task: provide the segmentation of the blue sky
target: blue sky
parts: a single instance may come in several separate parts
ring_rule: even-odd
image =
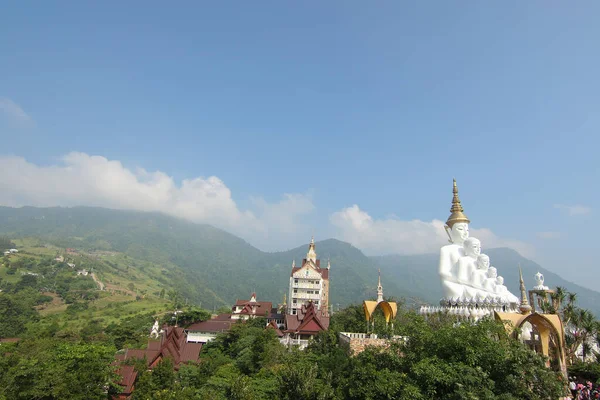
[[[452,177],[457,178],[466,212],[485,246],[511,245],[546,267],[578,283],[594,287],[597,215],[600,82],[599,3],[595,2],[466,2],[301,2],[179,3],[175,6],[157,2],[22,2],[4,5],[0,20],[0,133],[4,183],[0,183],[0,203],[7,205],[98,205],[161,211],[226,228],[265,250],[283,249],[305,243],[312,232],[319,239],[331,236],[350,241],[369,254],[434,251],[442,240],[436,220],[446,221],[450,204]],[[20,173],[20,182],[11,181],[14,170]]]

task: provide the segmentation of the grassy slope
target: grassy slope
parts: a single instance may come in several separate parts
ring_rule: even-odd
[[[160,314],[170,309],[169,301],[157,297],[163,285],[156,279],[162,270],[161,266],[135,259],[120,253],[97,255],[91,255],[83,253],[76,255],[68,255],[60,248],[46,244],[42,240],[34,238],[15,239],[15,243],[20,249],[19,253],[10,256],[11,263],[25,257],[38,260],[44,257],[55,257],[59,255],[65,256],[67,261],[77,265],[72,269],[67,266],[66,271],[74,276],[79,269],[93,270],[99,280],[106,284],[106,290],[101,292],[97,300],[90,301],[88,309],[72,314],[65,313],[67,306],[57,294],[50,291],[44,293],[54,298],[51,302],[38,306],[38,310],[44,318],[42,325],[48,325],[55,322],[64,327],[80,328],[91,321],[95,321],[106,326],[110,323],[119,321],[122,317],[142,313],[150,312]],[[4,263],[0,263],[0,277],[4,281],[14,283],[19,281],[23,273],[31,272],[37,273],[40,271],[19,269],[12,275],[7,274],[8,270]],[[51,287],[51,278],[47,278],[41,275],[37,278]],[[77,278],[87,280],[92,280],[91,276]],[[129,285],[133,283],[134,291],[130,290]]]

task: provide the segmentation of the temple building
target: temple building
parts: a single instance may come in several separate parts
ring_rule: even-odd
[[[316,304],[309,302],[300,307],[294,314],[289,314],[285,316],[285,329],[282,336],[276,331],[279,337],[281,343],[289,347],[296,346],[301,350],[307,347],[310,340],[321,331],[327,330],[329,326],[329,317],[316,309]]]
[[[286,315],[298,315],[304,305],[310,302],[314,305],[315,309],[324,315],[328,315],[329,295],[329,277],[330,265],[329,260],[326,268],[321,268],[321,264],[315,251],[314,236],[309,245],[309,249],[305,259],[303,259],[301,267],[296,267],[295,260],[293,260],[289,286],[289,302]]]
[[[164,359],[169,358],[173,363],[174,370],[178,370],[181,364],[198,362],[200,352],[202,347],[202,343],[191,343],[187,341],[187,335],[183,328],[178,327],[164,326],[162,330],[158,333],[158,340],[149,339],[147,349],[125,349],[123,353],[120,353],[115,356],[115,363],[120,380],[117,382],[121,387],[121,392],[112,398],[122,400],[129,399],[133,393],[137,375],[132,361],[137,360],[145,360],[148,371],[157,366]],[[155,328],[152,329],[154,334]]]

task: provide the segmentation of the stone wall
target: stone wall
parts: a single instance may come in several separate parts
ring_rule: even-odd
[[[365,350],[366,346],[371,346],[384,348],[388,348],[390,345],[390,339],[378,338],[376,334],[357,333],[341,332],[339,335],[340,344],[347,349],[348,352],[352,355],[356,355]]]

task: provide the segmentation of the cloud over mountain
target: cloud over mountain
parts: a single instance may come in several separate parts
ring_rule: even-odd
[[[178,185],[172,177],[160,171],[151,172],[141,168],[133,170],[125,167],[121,162],[83,153],[72,152],[63,157],[58,165],[38,166],[20,157],[0,157],[0,204],[10,206],[74,206],[81,205],[145,211],[157,211],[196,222],[212,224],[247,238],[254,244],[262,247],[268,239],[278,239],[279,246],[298,232],[293,229],[298,216],[311,212],[314,208],[310,195],[300,194],[285,194],[279,202],[269,203],[259,198],[253,200],[255,207],[251,210],[241,210],[233,199],[231,191],[222,180],[215,176],[185,179]]]
[[[223,181],[215,176],[185,179],[179,183],[162,171],[148,171],[142,168],[129,169],[119,161],[72,151],[63,157],[57,165],[41,166],[29,162],[22,157],[8,156],[0,157],[0,205],[16,207],[26,205],[43,207],[54,206],[93,206],[144,211],[156,211],[195,222],[211,224],[237,234],[259,248],[267,250],[280,250],[306,241],[313,228],[304,219],[314,213],[315,207],[310,193],[283,194],[279,202],[271,203],[259,197],[250,198],[250,209],[241,209],[235,202],[231,191]],[[319,232],[328,232],[333,228],[334,236],[349,242],[370,254],[398,253],[403,254],[419,254],[435,252],[448,241],[443,221],[403,220],[395,216],[376,220],[356,204],[331,214],[328,221],[319,226]],[[471,235],[480,238],[484,248],[511,247],[526,256],[532,256],[534,252],[532,247],[520,241],[501,238],[488,229],[471,229]]]
[[[426,221],[416,220],[403,220],[394,216],[383,219],[375,219],[355,204],[332,214],[330,220],[336,229],[339,238],[349,242],[370,254],[398,253],[403,254],[419,254],[437,252],[441,246],[448,242],[448,237],[444,230],[444,222],[439,220]],[[470,228],[470,235],[481,240],[483,249],[501,247],[510,247],[526,256],[532,256],[535,252],[531,245],[517,240],[500,238],[489,229],[485,228],[476,229]]]

